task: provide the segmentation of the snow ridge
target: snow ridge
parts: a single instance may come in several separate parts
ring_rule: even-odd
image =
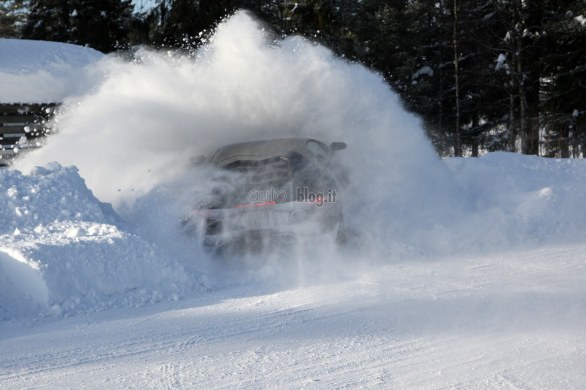
[[[165,300],[175,300],[199,289],[198,275],[191,275],[174,259],[161,252],[157,247],[125,229],[121,220],[110,206],[97,200],[74,168],[64,168],[55,163],[43,168],[36,168],[31,175],[23,175],[20,171],[6,169],[0,171],[0,219],[4,222],[0,229],[0,319],[7,319],[24,315],[67,315],[81,311],[94,311],[114,307],[128,307]]]
[[[82,92],[90,66],[104,57],[103,53],[90,48],[65,43],[16,39],[0,39],[0,90],[0,103],[61,103],[65,98]]]

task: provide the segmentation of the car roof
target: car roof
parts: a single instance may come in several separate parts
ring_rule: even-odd
[[[306,146],[308,141],[314,141],[324,144],[317,140],[309,138],[278,138],[280,139],[261,140],[249,142],[238,143],[225,146],[217,150],[211,160],[213,164],[223,167],[236,161],[245,160],[251,160],[255,161],[278,157],[285,157],[289,155],[294,151],[303,155],[311,155]]]

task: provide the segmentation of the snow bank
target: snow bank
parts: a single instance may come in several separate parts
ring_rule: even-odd
[[[79,175],[75,167],[63,168],[56,162],[43,167],[37,167],[28,175],[24,175],[20,172],[15,170],[1,170],[0,216],[3,222],[0,228],[0,234],[12,234],[32,230],[43,225],[66,220],[81,221],[97,223],[110,224],[115,221],[116,215],[110,205],[98,201],[90,190],[86,187],[85,182]]]
[[[87,67],[101,59],[104,55],[96,50],[71,44],[54,42],[10,39],[0,39],[0,99],[0,103],[38,103],[61,102],[68,96],[72,96],[85,91],[83,87],[87,85]]]
[[[0,170],[0,220],[4,221],[0,229],[0,319],[33,314],[69,314],[80,311],[92,311],[110,307],[127,307],[162,300],[177,299],[190,291],[198,290],[197,275],[190,275],[182,265],[139,237],[123,229],[119,219],[109,205],[99,202],[87,188],[75,169],[52,164],[45,168],[36,168],[30,176],[8,169]]]
[[[501,152],[489,154],[477,159],[449,159],[445,161],[449,168],[458,186],[459,195],[452,206],[459,211],[459,217],[444,224],[443,229],[451,233],[444,238],[447,245],[453,245],[453,251],[476,252],[480,250],[487,252],[512,248],[554,245],[571,242],[583,242],[586,238],[586,161],[582,159],[552,159]]]

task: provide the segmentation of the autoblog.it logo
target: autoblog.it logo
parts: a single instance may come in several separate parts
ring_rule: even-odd
[[[324,192],[316,192],[310,191],[308,187],[298,187],[294,194],[293,201],[314,203],[319,207],[323,206],[326,203],[336,203],[336,190],[330,188]],[[257,204],[262,203],[283,203],[289,201],[291,197],[289,195],[287,191],[281,189],[271,188],[266,190],[253,190],[248,192],[247,198],[248,202]]]
[[[296,200],[302,202],[308,202],[315,203],[319,207],[323,206],[326,203],[336,203],[336,191],[330,188],[325,192],[311,192],[307,187],[301,188],[298,187],[296,193]]]

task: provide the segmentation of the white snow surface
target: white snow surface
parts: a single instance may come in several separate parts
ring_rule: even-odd
[[[59,132],[42,148],[0,173],[0,388],[321,388],[476,389],[585,388],[586,375],[586,162],[492,153],[477,159],[437,159],[417,119],[403,110],[398,99],[379,76],[358,65],[343,62],[327,50],[298,38],[274,41],[248,14],[238,13],[220,25],[210,44],[192,56],[147,52],[135,63],[113,59],[99,64],[95,71],[104,77],[84,79],[82,96],[71,96],[55,123]],[[352,239],[349,246],[338,248],[318,238],[284,254],[267,254],[259,269],[215,262],[203,253],[196,238],[181,229],[180,218],[210,192],[210,169],[194,164],[192,159],[228,142],[299,135],[349,143],[339,156],[349,171],[351,183],[341,194]]]
[[[0,323],[0,385],[4,388],[298,388],[335,389],[339,388],[464,389],[582,389],[586,381],[586,332],[583,325],[585,320],[586,245],[581,245],[506,252],[483,256],[438,258],[428,261],[411,261],[361,269],[355,266],[348,278],[281,289],[269,284],[251,283],[236,287],[227,287],[179,302],[162,303],[146,307],[110,311],[37,324]]]
[[[500,52],[496,61],[495,71],[498,71],[502,69],[507,69],[507,65],[506,62],[507,58],[505,54],[501,53]]]
[[[0,103],[58,103],[63,101],[66,97],[83,92],[80,86],[90,73],[91,65],[103,58],[103,54],[93,49],[71,44],[56,42],[0,38]]]
[[[88,189],[75,168],[63,168],[55,163],[43,168],[37,168],[28,177],[15,170],[0,170],[0,218],[3,222],[0,231],[0,320],[26,315],[43,316],[68,315],[81,311],[95,311],[114,306],[131,306],[167,299],[178,299],[198,283],[196,277],[191,278],[181,265],[151,244],[126,230],[110,205],[99,202]]]

